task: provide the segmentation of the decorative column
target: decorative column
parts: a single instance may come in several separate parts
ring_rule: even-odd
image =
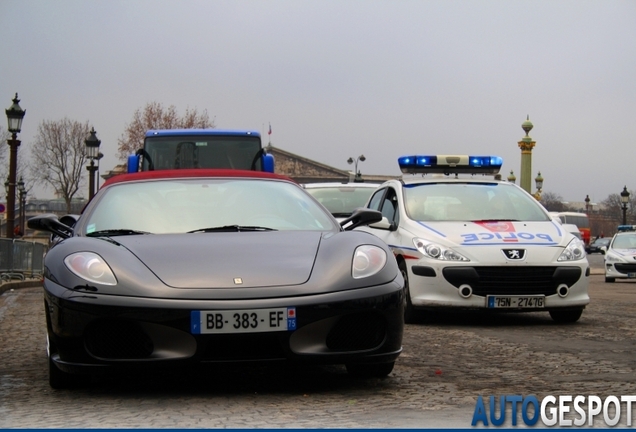
[[[532,131],[533,125],[529,120],[529,115],[526,120],[522,124],[522,129],[526,132],[526,136],[522,138],[522,140],[518,142],[518,145],[521,150],[521,160],[520,183],[520,187],[530,194],[532,181],[531,175],[532,169],[532,151],[536,143],[529,135],[530,129]]]

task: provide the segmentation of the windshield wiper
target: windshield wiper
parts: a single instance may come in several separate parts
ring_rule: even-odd
[[[110,229],[108,230],[104,230],[87,233],[86,236],[93,237],[100,237],[104,236],[108,237],[112,236],[131,235],[139,235],[152,234],[149,232],[141,231],[129,229]]]
[[[204,228],[188,231],[188,233],[213,232],[236,232],[259,231],[278,231],[275,229],[267,227],[253,226],[229,225],[224,226]]]

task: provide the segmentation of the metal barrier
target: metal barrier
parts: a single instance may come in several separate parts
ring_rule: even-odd
[[[24,280],[27,278],[35,278],[43,275],[43,267],[44,255],[46,251],[46,247],[43,243],[6,238],[0,238],[0,282],[15,280]]]

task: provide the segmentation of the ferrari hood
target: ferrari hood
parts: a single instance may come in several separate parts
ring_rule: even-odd
[[[490,245],[494,246],[505,245],[532,245],[555,246],[563,243],[567,234],[564,228],[553,222],[521,222],[499,221],[478,221],[474,222],[418,222],[426,234],[426,238],[430,239],[436,236],[440,239],[454,245],[468,246],[473,245]],[[417,230],[421,233],[422,229]]]
[[[123,236],[113,237],[116,241],[131,252],[165,284],[177,288],[244,288],[303,284],[310,278],[322,236],[322,232],[274,231],[267,232],[230,232]]]

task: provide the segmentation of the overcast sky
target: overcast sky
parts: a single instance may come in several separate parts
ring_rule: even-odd
[[[0,0],[0,102],[8,108],[16,91],[26,112],[19,150],[27,152],[41,121],[68,118],[93,125],[102,144],[102,172],[117,165],[117,142],[135,111],[154,100],[183,114],[187,108],[206,110],[219,128],[260,130],[267,144],[269,123],[274,146],[340,169],[352,169],[346,159],[364,154],[367,160],[358,164],[362,173],[397,175],[397,157],[408,154],[495,154],[504,158],[504,178],[512,170],[520,178],[520,151],[517,143],[524,135],[521,125],[528,115],[535,128],[529,133],[536,142],[532,163],[533,179],[539,170],[545,179],[544,190],[561,195],[565,201],[582,201],[588,193],[594,203],[626,188],[636,191],[636,0],[433,1],[329,0],[177,0]],[[51,189],[37,196],[53,196]]]

